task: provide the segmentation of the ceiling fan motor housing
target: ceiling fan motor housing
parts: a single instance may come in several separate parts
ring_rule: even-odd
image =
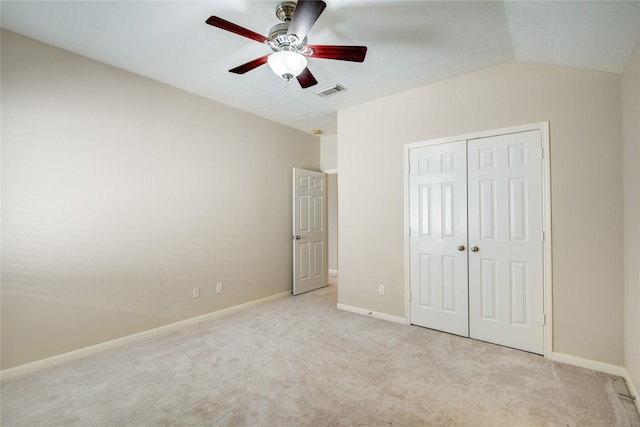
[[[283,22],[273,26],[270,31],[268,37],[272,40],[266,43],[275,51],[288,50],[302,53],[307,43],[307,37],[301,40],[295,35],[287,33],[289,26],[289,22]]]

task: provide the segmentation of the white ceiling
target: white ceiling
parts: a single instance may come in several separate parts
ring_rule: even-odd
[[[64,49],[165,83],[306,132],[320,128],[326,135],[337,132],[336,111],[398,92],[509,61],[525,61],[620,73],[640,36],[640,1],[397,1],[326,0],[327,7],[308,35],[309,44],[364,45],[368,47],[365,63],[358,63],[311,58],[308,66],[320,84],[303,91],[295,80],[288,86],[265,65],[242,75],[228,73],[229,69],[270,52],[269,48],[259,43],[205,24],[207,17],[215,15],[264,35],[278,22],[274,12],[279,0],[189,1],[3,1],[0,5],[2,27]],[[348,91],[326,98],[319,97],[312,92],[335,83],[345,86]]]

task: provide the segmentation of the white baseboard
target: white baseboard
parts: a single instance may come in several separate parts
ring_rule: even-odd
[[[338,270],[336,269],[329,269],[328,272],[329,275],[338,275]]]
[[[554,361],[568,364],[605,373],[622,377],[625,381],[631,396],[636,397],[634,402],[637,410],[640,414],[640,396],[637,389],[632,380],[628,372],[624,367],[591,360],[556,352],[552,352],[547,358]]]
[[[548,359],[554,361],[568,364],[609,374],[624,377],[627,373],[626,369],[621,366],[596,361],[562,353],[553,352],[547,356]]]
[[[338,303],[337,308],[341,310],[346,311],[353,313],[371,317],[391,322],[403,324],[407,325],[406,319],[403,317],[394,316],[384,313],[375,312],[373,311],[347,305]]]
[[[213,320],[239,312],[256,305],[275,300],[291,295],[291,290],[278,294],[202,315],[131,335],[109,341],[51,357],[5,370],[0,371],[0,381],[28,374],[64,363],[76,360],[108,350],[139,341],[171,331],[208,320]]]

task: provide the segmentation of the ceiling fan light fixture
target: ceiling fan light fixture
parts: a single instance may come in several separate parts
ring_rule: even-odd
[[[297,52],[289,51],[280,51],[274,53],[269,56],[267,62],[275,74],[288,81],[301,74],[307,65],[307,58]]]

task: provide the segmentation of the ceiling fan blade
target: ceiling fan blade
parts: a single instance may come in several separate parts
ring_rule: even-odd
[[[247,63],[234,68],[228,71],[237,74],[243,74],[256,68],[267,63],[268,57],[271,55],[269,54],[262,57],[253,60]]]
[[[239,35],[256,41],[262,43],[271,39],[266,37],[245,28],[238,25],[225,20],[216,16],[210,16],[206,21],[207,24],[232,32]]]
[[[296,77],[300,85],[303,89],[306,88],[316,85],[318,82],[308,68],[305,68],[302,72],[301,74]]]
[[[298,0],[297,5],[289,26],[287,34],[295,34],[301,41],[305,38],[308,32],[326,7],[326,3],[324,1],[310,0]]]
[[[358,62],[363,62],[365,58],[367,50],[367,46],[341,46],[319,45],[308,45],[309,48],[313,49],[314,53],[309,56],[311,57],[316,58],[320,58]]]

